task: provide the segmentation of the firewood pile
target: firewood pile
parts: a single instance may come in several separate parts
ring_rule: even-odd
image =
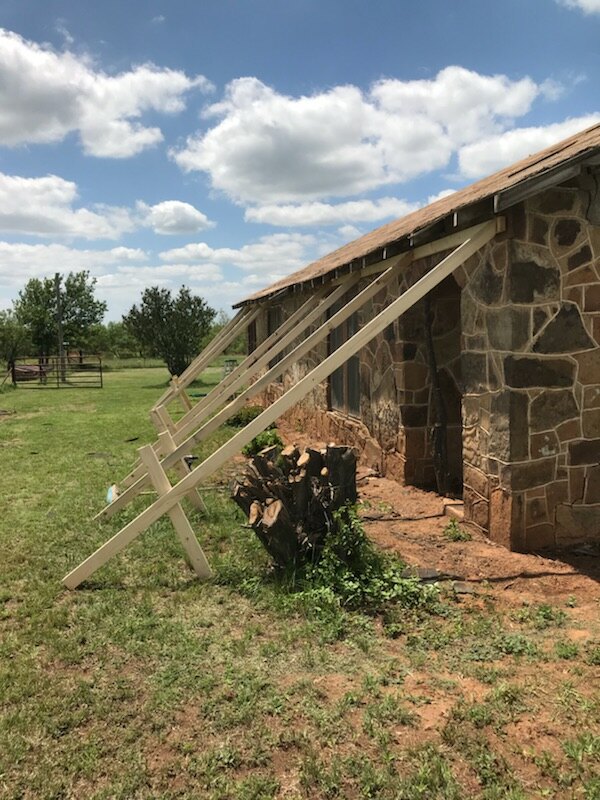
[[[333,513],[346,503],[355,503],[357,499],[356,482],[356,456],[352,448],[332,444],[321,450],[306,448],[301,452],[294,444],[283,448],[276,446],[266,448],[250,459],[242,475],[235,480],[232,489],[232,497],[248,517],[248,522],[277,566],[284,567],[304,561],[317,559],[333,520]]]

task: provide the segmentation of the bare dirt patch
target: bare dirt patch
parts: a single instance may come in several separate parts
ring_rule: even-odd
[[[473,539],[465,542],[450,541],[443,533],[449,519],[444,513],[445,505],[455,501],[409,486],[400,486],[397,482],[373,475],[371,470],[358,470],[358,482],[361,516],[368,534],[382,549],[395,552],[409,565],[438,571],[465,582],[489,588],[494,587],[496,600],[507,606],[541,602],[563,604],[571,598],[576,599],[578,620],[584,625],[587,611],[597,622],[600,597],[600,557],[575,552],[555,555],[525,554],[511,552],[487,539],[472,527],[466,526]],[[294,430],[283,421],[279,428],[283,441],[315,447],[323,445]]]

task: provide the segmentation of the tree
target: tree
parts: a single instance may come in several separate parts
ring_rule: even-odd
[[[180,375],[189,365],[198,352],[203,338],[209,331],[216,313],[201,297],[192,295],[188,287],[182,286],[175,298],[167,288],[149,287],[143,292],[139,308],[135,304],[123,318],[124,326],[137,340],[147,355],[156,355],[163,359],[172,375]]]
[[[28,331],[16,318],[13,312],[9,311],[0,311],[0,362],[5,362],[8,368],[13,359],[26,354],[30,346],[30,340]]]
[[[58,299],[60,304],[64,340],[72,347],[77,348],[84,346],[87,334],[91,326],[101,322],[106,310],[106,303],[98,300],[94,297],[96,278],[90,278],[88,271],[70,272],[64,280],[59,275],[59,287],[58,298],[54,279],[49,278],[29,280],[15,302],[14,307],[16,317],[29,331],[32,341],[40,356],[46,356],[58,350]]]

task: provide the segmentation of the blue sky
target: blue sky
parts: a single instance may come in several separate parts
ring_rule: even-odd
[[[28,278],[87,268],[97,279],[97,293],[109,303],[108,319],[118,319],[150,284],[176,289],[183,283],[221,309],[369,230],[600,120],[600,0],[467,0],[373,1],[343,0],[103,0],[102,4],[75,0],[0,0],[0,308],[8,308]]]

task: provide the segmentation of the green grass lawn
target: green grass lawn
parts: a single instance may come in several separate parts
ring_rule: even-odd
[[[103,526],[91,521],[104,502],[106,487],[128,472],[138,447],[153,440],[147,411],[166,386],[167,374],[161,367],[107,372],[104,390],[16,390],[0,394],[0,446],[0,798],[200,798],[210,800],[261,800],[265,798],[378,798],[389,799],[600,798],[600,639],[570,636],[577,627],[572,608],[534,607],[512,617],[497,608],[493,590],[462,602],[442,594],[434,612],[391,607],[378,616],[344,610],[327,590],[289,593],[274,580],[262,551],[218,480],[203,488],[207,515],[187,511],[215,571],[215,579],[202,585],[190,570],[168,521],[161,521],[73,593],[63,589],[60,579],[144,506],[147,498]],[[201,395],[221,376],[217,365],[190,391]],[[231,434],[227,430],[205,445],[204,454]]]

